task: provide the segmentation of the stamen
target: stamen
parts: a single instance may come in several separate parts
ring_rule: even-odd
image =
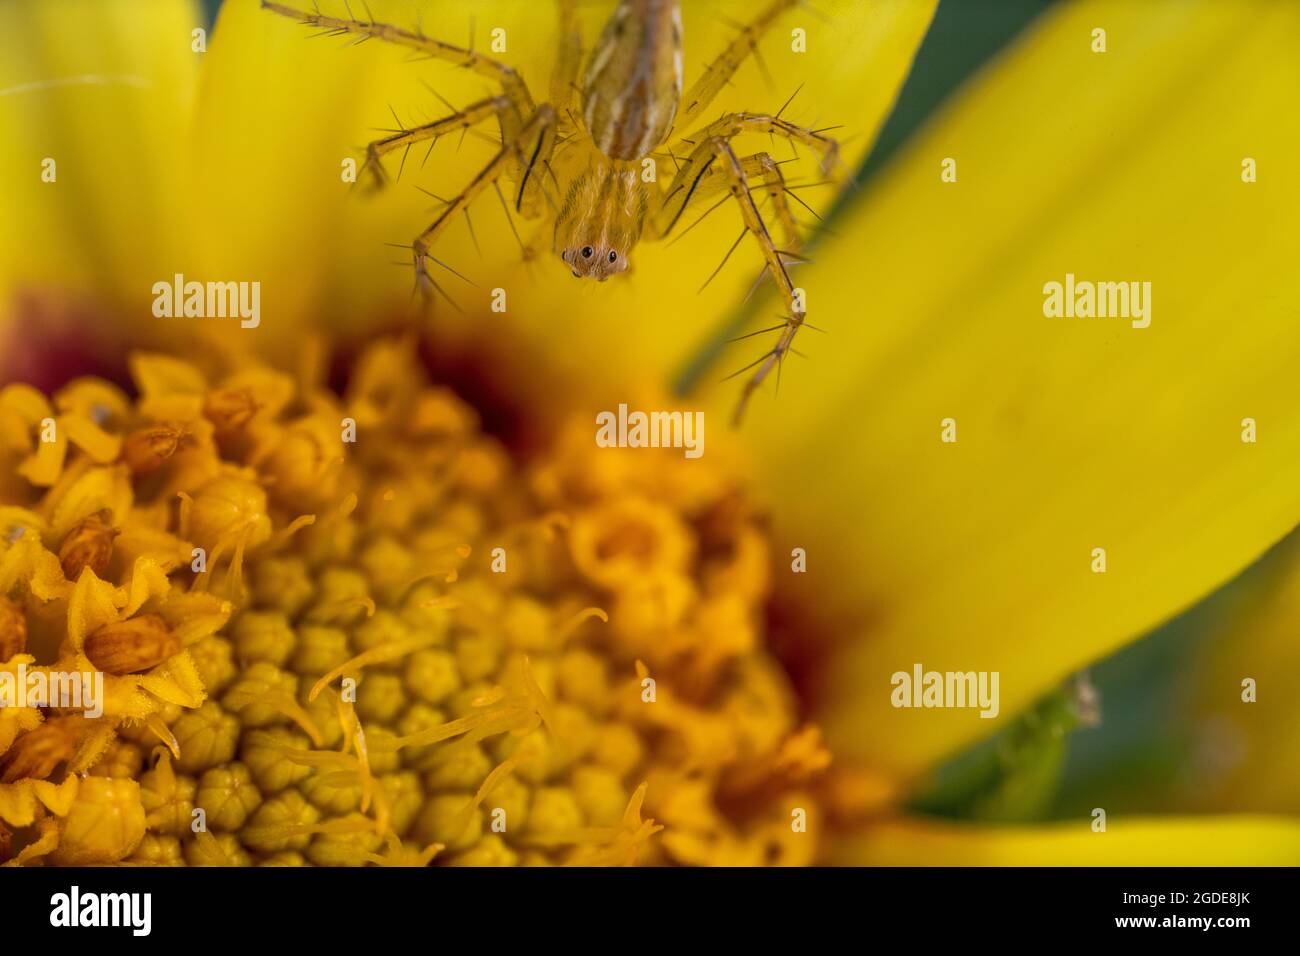
[[[602,608],[592,606],[582,609],[558,630],[556,636],[556,643],[562,645],[588,620],[595,618],[605,623],[609,623],[609,616]]]
[[[430,646],[435,642],[433,638],[425,636],[378,646],[355,656],[321,677],[313,686],[308,696],[309,702],[314,701],[321,691],[336,679],[345,675],[358,675],[363,668],[373,664],[390,662],[401,658],[417,650]]]
[[[145,724],[149,729],[168,749],[173,758],[179,760],[181,755],[180,745],[175,735],[159,714],[154,714],[145,719]]]

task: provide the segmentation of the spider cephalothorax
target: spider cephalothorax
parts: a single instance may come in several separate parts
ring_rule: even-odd
[[[763,133],[814,149],[828,174],[838,166],[838,144],[824,133],[782,120],[780,113],[730,112],[700,127],[700,119],[767,29],[800,0],[770,0],[684,92],[680,0],[620,0],[593,47],[584,55],[574,0],[557,0],[560,42],[549,102],[536,103],[523,77],[511,67],[478,52],[388,24],[305,12],[264,0],[270,10],[331,32],[379,38],[458,65],[496,81],[501,90],[443,118],[384,137],[367,147],[367,168],[381,182],[383,155],[494,118],[501,131],[501,147],[491,160],[411,244],[418,285],[427,297],[438,287],[426,268],[436,239],[482,192],[505,176],[517,183],[514,209],[528,218],[553,218],[553,251],[575,277],[605,280],[630,268],[632,248],[642,239],[662,239],[672,234],[688,208],[729,192],[739,206],[745,227],[761,248],[766,270],[783,297],[787,313],[773,348],[759,359],[743,390],[737,418],[751,394],[783,360],[806,317],[805,298],[788,277],[787,262],[797,259],[800,237],[780,167],[766,151],[738,155],[732,142],[741,133]],[[673,159],[677,172],[665,186],[641,175],[642,164],[660,151]],[[783,237],[774,241],[753,193],[765,194]]]
[[[650,200],[650,195],[637,170],[607,158],[589,145],[584,151],[596,154],[588,158],[585,171],[573,177],[556,213],[554,246],[563,261],[569,265],[575,277],[592,277],[603,281],[612,275],[625,271],[630,263],[629,253],[639,239]]]

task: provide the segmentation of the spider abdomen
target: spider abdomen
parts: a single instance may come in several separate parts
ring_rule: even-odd
[[[682,29],[678,0],[623,0],[610,17],[588,59],[582,87],[583,122],[598,148],[611,159],[628,160],[643,158],[665,139],[675,118],[682,91]]]

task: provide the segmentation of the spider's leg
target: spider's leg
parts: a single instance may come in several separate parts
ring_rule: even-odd
[[[787,187],[779,166],[767,152],[759,152],[754,158],[762,172],[763,182],[777,220],[781,227],[784,238],[784,250],[795,252],[801,244],[798,225],[792,213],[787,196]]]
[[[686,154],[689,158],[687,163],[680,166],[674,185],[683,178],[691,160],[701,155],[707,160],[710,153],[700,147],[713,137],[730,139],[742,133],[767,133],[810,147],[820,156],[822,173],[828,175],[840,172],[839,142],[823,132],[783,120],[780,116],[766,113],[735,112],[726,114],[703,128],[689,138],[684,138],[671,147],[671,156]]]
[[[771,133],[808,146],[820,154],[822,171],[826,173],[839,173],[839,148],[836,140],[817,131],[791,123],[769,114],[745,113],[730,113],[704,128],[694,140],[683,140],[690,148],[672,181],[658,199],[649,223],[650,234],[663,239],[678,226],[685,211],[704,190],[716,193],[720,184],[730,185],[729,173],[718,164],[718,154],[711,143],[716,139],[727,141],[744,132]],[[747,180],[756,172],[751,168],[743,168]]]
[[[555,144],[556,113],[550,105],[542,104],[511,140],[503,144],[502,148],[461,193],[448,202],[435,221],[413,241],[412,249],[418,287],[427,302],[438,287],[426,267],[426,260],[434,259],[429,252],[440,233],[488,187],[496,182],[515,162],[519,166],[519,184],[514,203],[516,212],[522,208],[526,191],[532,182],[540,184],[541,170],[548,161]]]
[[[520,125],[520,118],[514,104],[507,96],[499,95],[478,101],[457,112],[428,123],[398,132],[370,143],[367,147],[363,170],[371,173],[375,187],[383,186],[386,180],[381,161],[382,157],[399,149],[407,149],[415,143],[436,139],[449,132],[466,129],[493,116],[499,116],[502,130],[508,138],[516,134]]]
[[[582,55],[582,37],[577,15],[577,0],[558,0],[558,17],[559,47],[551,78],[550,100],[562,118],[575,106],[580,89],[578,81]]]
[[[798,224],[793,215],[788,199],[789,192],[779,165],[767,152],[760,152],[739,159],[746,182],[752,185],[755,180],[762,180],[784,238],[783,250],[792,251],[797,250],[801,244]],[[714,164],[687,204],[687,208],[696,207],[715,196],[730,189],[731,179],[727,169]],[[686,229],[679,229],[677,235],[683,235]],[[696,222],[705,217],[701,216],[691,222]]]
[[[752,21],[744,25],[729,45],[711,62],[698,80],[685,92],[676,125],[680,129],[688,129],[712,103],[747,57],[756,50],[757,43],[782,13],[798,4],[799,0],[771,0]]]
[[[305,12],[271,0],[262,0],[262,6],[270,11],[331,33],[377,39],[421,51],[431,58],[453,63],[500,83],[503,91],[519,108],[520,115],[530,115],[535,108],[525,80],[514,68],[466,48],[447,43],[389,24],[357,19],[326,16],[317,12]]]
[[[729,142],[720,138],[710,139],[711,148],[720,161],[723,174],[729,179],[732,194],[739,204],[746,229],[754,236],[762,251],[768,273],[776,283],[788,309],[785,326],[781,331],[773,348],[765,354],[743,386],[733,417],[733,425],[738,425],[753,393],[782,361],[791,348],[795,337],[806,318],[806,301],[801,292],[796,291],[789,277],[781,250],[777,249],[759,212],[740,163]]]
[[[550,250],[554,233],[553,218],[543,218],[528,239],[523,241],[521,252],[521,257],[524,262],[536,262],[543,258]]]
[[[801,290],[796,290],[788,274],[785,257],[794,251],[778,248],[765,223],[750,188],[744,164],[736,154],[727,137],[714,135],[698,144],[687,159],[652,217],[651,226],[658,237],[666,236],[674,228],[688,204],[706,182],[712,187],[719,181],[724,182],[739,206],[746,231],[754,237],[764,258],[766,271],[776,284],[788,310],[786,321],[773,348],[753,364],[757,367],[744,385],[733,421],[738,423],[752,394],[784,359],[806,317],[806,300]],[[773,162],[771,170],[763,169],[766,188],[774,198],[779,192],[783,201],[785,188],[778,169]],[[777,212],[787,233],[795,225],[784,202],[777,206],[785,209],[785,215]]]

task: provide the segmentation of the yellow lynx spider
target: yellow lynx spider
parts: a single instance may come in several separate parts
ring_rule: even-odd
[[[820,157],[823,175],[838,169],[838,143],[822,132],[793,124],[776,113],[730,112],[670,144],[673,128],[691,129],[779,16],[801,0],[769,0],[683,95],[682,30],[679,0],[620,0],[584,63],[575,0],[558,0],[560,48],[551,82],[550,102],[536,103],[523,77],[510,66],[475,51],[388,24],[352,17],[338,18],[262,0],[264,8],[333,34],[373,38],[416,49],[429,57],[457,64],[499,84],[500,91],[432,122],[396,132],[367,146],[366,167],[382,183],[381,156],[494,118],[500,127],[501,149],[411,244],[419,288],[427,298],[437,286],[426,266],[436,239],[483,191],[505,175],[518,184],[514,210],[529,218],[554,218],[553,250],[575,276],[604,280],[628,269],[630,252],[641,238],[664,239],[674,232],[687,209],[727,192],[739,205],[745,229],[760,246],[767,273],[777,285],[787,310],[774,346],[744,371],[758,366],[743,387],[735,416],[737,422],[754,390],[781,364],[806,316],[804,296],[789,280],[787,261],[801,261],[799,229],[787,199],[791,194],[778,164],[766,151],[740,157],[731,142],[740,133],[765,133],[813,148]],[[666,188],[641,176],[642,161],[663,147],[678,166]],[[766,193],[784,240],[775,243],[751,190],[751,181]],[[548,174],[554,187],[554,200],[543,183]]]

